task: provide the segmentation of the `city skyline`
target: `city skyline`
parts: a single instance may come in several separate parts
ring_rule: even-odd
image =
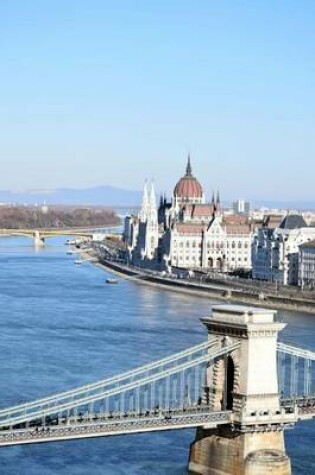
[[[313,133],[314,127],[314,34],[312,22],[315,6],[309,2],[281,2],[276,5],[269,1],[261,5],[201,2],[196,7],[187,2],[161,2],[157,5],[125,1],[119,6],[114,2],[59,2],[43,6],[33,0],[26,5],[20,1],[0,6],[3,25],[0,34],[2,57],[0,65],[2,88],[0,93],[2,138],[0,152],[2,166],[0,189],[24,190],[31,189],[82,188],[110,184],[127,189],[141,190],[145,178],[153,178],[160,190],[171,190],[175,179],[184,170],[187,154],[191,154],[194,174],[201,179],[205,190],[219,189],[223,197],[229,200],[241,196],[250,200],[258,200],[267,196],[271,199],[313,201],[313,175],[315,170]]]

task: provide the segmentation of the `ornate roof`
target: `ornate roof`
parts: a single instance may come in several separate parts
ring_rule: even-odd
[[[179,180],[174,189],[174,196],[180,198],[184,199],[195,198],[202,198],[203,194],[203,190],[201,185],[197,179],[193,176],[191,167],[190,156],[188,156],[188,160],[186,170],[186,174]]]

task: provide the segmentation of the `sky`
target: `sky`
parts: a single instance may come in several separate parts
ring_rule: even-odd
[[[184,170],[188,153],[190,153],[194,172],[208,194],[214,189],[219,189],[223,198],[314,200],[315,150],[315,26],[315,2],[311,0],[216,0],[142,0],[14,0],[0,0],[0,164],[0,189],[20,190],[65,187],[81,188],[109,184],[131,189],[141,189],[145,178],[154,179],[158,190],[170,192]]]

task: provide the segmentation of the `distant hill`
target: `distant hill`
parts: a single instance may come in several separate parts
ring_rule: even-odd
[[[20,192],[8,191],[0,191],[0,203],[33,204],[46,202],[48,204],[83,205],[101,205],[113,207],[122,207],[126,206],[130,207],[137,206],[141,203],[142,192],[138,191],[128,190],[112,186],[107,185],[83,189],[72,189],[62,188],[54,190],[32,190]]]
[[[33,204],[41,204],[45,201],[49,205],[101,205],[115,208],[122,207],[130,208],[137,207],[141,204],[142,196],[142,191],[129,190],[108,185],[100,186],[83,189],[78,189],[62,188],[54,190],[29,190],[21,192],[7,191],[0,191],[0,203]],[[259,207],[290,209],[310,210],[315,209],[315,201],[306,201],[250,200],[254,208]],[[224,206],[229,207],[230,202],[223,202]]]

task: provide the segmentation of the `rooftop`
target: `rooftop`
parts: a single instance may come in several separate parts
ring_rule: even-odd
[[[275,315],[278,311],[261,308],[255,308],[250,306],[236,305],[228,305],[224,304],[222,305],[214,305],[212,308],[212,316],[200,319],[204,325],[205,324],[208,328],[212,328],[217,325],[229,327],[233,327],[241,325],[242,326],[265,324],[275,324]]]
[[[278,312],[276,310],[256,307],[248,306],[244,305],[222,304],[217,304],[219,305],[214,305],[212,306],[212,310],[216,312],[226,312],[233,313],[239,315],[243,314],[250,315],[254,313],[257,314],[271,314],[273,315]]]
[[[290,215],[290,214],[284,218],[279,227],[281,229],[296,229],[308,227],[308,226],[304,219],[301,215],[295,214]]]

